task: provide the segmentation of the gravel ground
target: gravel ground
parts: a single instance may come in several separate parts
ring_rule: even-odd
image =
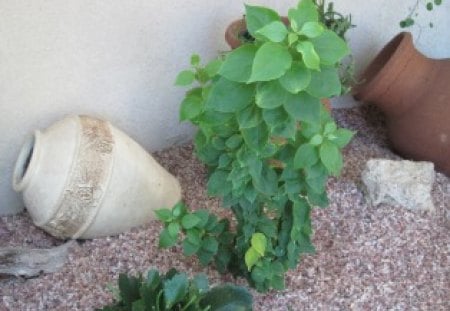
[[[439,173],[433,189],[433,197],[436,207],[435,213],[413,212],[399,206],[380,205],[374,208],[365,202],[360,180],[360,174],[367,159],[375,157],[394,159],[398,158],[387,147],[382,118],[374,108],[365,107],[333,111],[341,126],[358,130],[358,134],[345,151],[345,167],[341,178],[329,180],[328,190],[331,203],[328,209],[318,209],[313,212],[314,240],[317,250],[317,254],[305,256],[297,269],[288,273],[285,291],[262,294],[254,292],[254,310],[450,310],[450,179]],[[243,279],[234,280],[228,275],[219,275],[214,269],[201,267],[196,259],[183,257],[180,247],[162,251],[157,247],[158,235],[162,225],[155,221],[149,224],[114,237],[94,239],[80,243],[71,250],[67,264],[61,271],[31,279],[0,279],[0,310],[91,310],[111,301],[111,296],[106,287],[108,283],[114,283],[120,272],[135,273],[156,267],[164,271],[172,266],[192,274],[206,271],[212,284],[222,282],[233,282],[244,285]],[[192,154],[192,145],[186,145],[169,149],[155,154],[160,163],[180,179],[184,192],[184,200],[193,208],[207,208],[223,214],[218,201],[207,197],[205,191],[205,170]],[[28,214],[24,213],[19,215],[0,218],[0,246],[17,246],[38,248],[55,246],[62,243],[33,226]]]

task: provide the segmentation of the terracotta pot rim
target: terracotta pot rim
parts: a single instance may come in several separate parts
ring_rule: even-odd
[[[226,29],[225,34],[225,39],[228,45],[233,49],[238,47],[241,43],[239,39],[239,35],[242,31],[246,29],[246,25],[245,18],[239,18],[241,19],[237,19],[230,23]]]
[[[227,27],[225,33],[225,39],[228,45],[233,49],[239,47],[242,43],[239,38],[239,37],[243,32],[247,30],[245,17],[242,17],[231,22]],[[289,20],[287,16],[280,16],[282,22],[287,26],[289,26]]]
[[[382,79],[387,76],[391,66],[390,65],[396,62],[399,58],[403,57],[402,52],[405,48],[412,45],[412,36],[410,32],[401,32],[389,41],[369,64],[360,76],[361,83],[354,86],[353,96],[354,96],[356,100],[365,100],[368,96],[368,95]]]

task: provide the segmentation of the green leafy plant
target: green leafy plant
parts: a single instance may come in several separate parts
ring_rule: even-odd
[[[116,297],[113,305],[106,306],[98,310],[109,311],[160,311],[164,310],[189,311],[201,311],[252,310],[252,296],[245,288],[236,286],[229,284],[219,286],[209,289],[208,280],[204,274],[197,275],[191,280],[183,273],[179,273],[174,269],[169,270],[165,275],[160,275],[158,271],[153,269],[149,271],[145,279],[142,275],[134,276],[129,276],[125,274],[120,274],[118,282],[118,288],[113,288]]]
[[[185,255],[197,255],[202,264],[214,263],[219,271],[246,277],[250,284],[260,291],[284,288],[284,274],[290,268],[295,268],[301,255],[315,251],[311,241],[312,228],[310,214],[314,206],[327,207],[326,181],[330,175],[338,176],[343,166],[341,150],[352,138],[353,132],[338,127],[320,100],[339,95],[345,90],[339,73],[342,59],[350,52],[340,27],[330,29],[323,23],[325,10],[312,0],[303,0],[288,12],[289,26],[284,25],[277,13],[269,8],[246,5],[247,30],[254,39],[202,66],[198,55],[191,56],[191,68],[180,73],[175,81],[178,86],[197,84],[187,92],[180,109],[180,120],[189,121],[199,128],[194,140],[197,157],[209,167],[208,194],[222,198],[223,206],[232,209],[236,225],[231,227],[227,219],[218,220],[216,216],[204,210],[190,211],[181,203],[170,210],[164,209],[157,212],[158,217],[165,225],[160,237],[160,247],[173,247],[181,237]]]
[[[401,20],[399,24],[401,28],[407,28],[412,26],[416,23],[414,18],[418,16],[418,13],[419,7],[424,7],[428,11],[432,11],[434,10],[436,6],[440,6],[442,4],[443,0],[424,1],[416,0],[414,4],[411,8],[407,16],[402,20]],[[434,25],[431,21],[429,24],[430,27],[434,27]]]

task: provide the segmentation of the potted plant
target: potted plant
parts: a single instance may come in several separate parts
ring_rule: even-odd
[[[188,311],[206,311],[237,310],[248,311],[252,310],[252,295],[244,288],[229,284],[217,286],[210,289],[208,284],[208,280],[205,275],[199,274],[190,280],[185,273],[180,273],[174,269],[169,270],[165,275],[161,275],[157,269],[150,270],[145,278],[140,275],[136,277],[123,274],[120,275],[118,281],[118,288],[115,287],[111,288],[115,297],[113,304],[106,306],[98,310],[109,311],[125,311],[146,310],[163,311],[168,310],[179,311],[183,310]]]
[[[326,4],[325,0],[312,0],[318,9],[319,17],[320,22],[328,28],[336,33],[345,40],[345,33],[351,28],[355,26],[352,23],[351,15],[344,15],[336,11],[335,11],[333,1]],[[239,47],[242,43],[253,42],[255,39],[249,32],[246,25],[245,15],[243,18],[233,21],[227,28],[225,32],[225,39],[228,45],[233,49]],[[281,20],[288,28],[290,22],[288,17],[282,15]]]
[[[321,99],[339,95],[344,91],[339,73],[341,61],[350,52],[345,40],[321,21],[320,7],[311,0],[303,0],[288,12],[288,27],[283,23],[279,15],[269,8],[247,5],[245,18],[249,33],[254,39],[202,66],[198,54],[191,57],[192,69],[181,71],[176,80],[177,85],[197,84],[187,92],[180,109],[180,119],[194,124],[198,129],[194,142],[196,155],[209,169],[208,194],[223,198],[223,206],[232,210],[236,224],[231,227],[229,219],[220,219],[206,210],[189,211],[182,202],[171,209],[157,210],[157,216],[165,225],[160,237],[160,247],[173,247],[181,236],[185,255],[197,255],[202,264],[214,263],[218,270],[246,277],[250,284],[260,291],[284,288],[284,276],[287,269],[296,267],[301,254],[313,252],[310,210],[316,206],[327,207],[326,181],[329,175],[338,175],[343,165],[341,150],[354,135],[351,131],[338,127],[328,111],[321,103]]]

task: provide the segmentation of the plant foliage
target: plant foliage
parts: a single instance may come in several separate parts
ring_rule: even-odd
[[[339,95],[343,92],[339,70],[342,59],[351,52],[342,36],[348,27],[336,27],[337,16],[311,0],[303,0],[288,12],[289,26],[284,25],[276,11],[263,7],[246,5],[246,22],[253,41],[223,55],[203,66],[196,55],[191,58],[191,68],[180,73],[176,81],[177,86],[197,83],[187,92],[180,109],[180,119],[189,121],[199,128],[194,140],[197,157],[209,167],[208,194],[223,198],[223,206],[231,209],[237,223],[231,231],[228,219],[218,220],[216,216],[204,210],[190,212],[181,202],[171,210],[158,210],[157,215],[166,225],[160,237],[160,247],[173,247],[181,237],[184,253],[188,256],[196,254],[202,264],[214,263],[220,272],[229,271],[247,278],[250,284],[260,291],[284,288],[284,274],[290,268],[295,268],[301,254],[314,252],[311,240],[312,229],[310,214],[313,206],[325,207],[328,203],[325,184],[329,175],[338,176],[343,166],[341,150],[354,135],[351,131],[338,127],[320,100]]]
[[[140,274],[137,277],[124,274],[119,275],[117,295],[116,300],[113,305],[103,307],[101,310],[106,311],[161,311],[165,310],[188,311],[215,311],[238,310],[247,311],[252,310],[252,296],[245,288],[227,284],[219,286],[209,289],[208,281],[205,275],[200,274],[189,280],[186,274],[182,273],[178,273],[174,268],[161,276],[157,270],[150,270],[144,279]]]

